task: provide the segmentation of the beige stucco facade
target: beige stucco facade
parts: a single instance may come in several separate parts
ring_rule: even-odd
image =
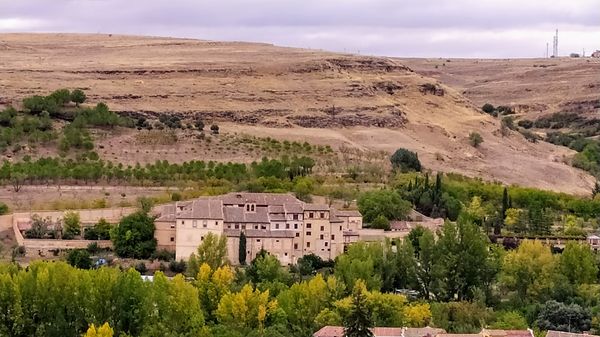
[[[282,264],[294,264],[302,256],[313,253],[325,260],[333,259],[344,252],[344,247],[350,242],[355,242],[362,225],[362,218],[357,211],[338,211],[326,205],[305,203],[288,194],[248,193],[231,193],[223,196],[202,198],[165,206],[156,221],[156,237],[159,247],[175,251],[177,259],[187,260],[200,244],[208,232],[228,237],[228,260],[233,264],[239,264],[239,240],[241,231],[246,235],[246,262],[250,262],[263,249],[280,260]]]

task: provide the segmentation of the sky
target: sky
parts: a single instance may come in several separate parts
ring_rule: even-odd
[[[0,32],[53,32],[125,34],[196,38],[208,40],[265,42],[278,45],[373,55],[408,57],[469,57],[488,58],[544,57],[547,43],[552,54],[552,40],[555,29],[559,29],[559,55],[563,56],[573,52],[589,54],[600,47],[600,0],[167,0],[0,0]]]

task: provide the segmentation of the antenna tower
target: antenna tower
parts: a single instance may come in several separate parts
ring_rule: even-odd
[[[556,33],[553,39],[553,57],[558,57],[558,29],[556,29]]]

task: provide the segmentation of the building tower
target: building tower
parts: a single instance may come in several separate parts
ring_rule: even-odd
[[[553,57],[558,57],[558,29],[556,29],[556,31],[555,35],[553,39]]]

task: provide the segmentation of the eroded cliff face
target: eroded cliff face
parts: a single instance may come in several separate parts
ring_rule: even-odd
[[[416,73],[400,61],[392,58],[349,55],[252,43],[216,42],[182,39],[97,35],[46,34],[37,35],[0,34],[0,104],[19,104],[24,96],[47,93],[58,88],[80,88],[85,90],[91,102],[105,101],[114,111],[133,116],[142,115],[156,117],[161,114],[176,114],[183,117],[202,116],[207,123],[219,123],[232,132],[247,132],[280,138],[293,137],[326,144],[354,146],[366,149],[393,151],[400,146],[417,151],[429,169],[457,172],[488,179],[586,194],[592,183],[589,176],[563,163],[572,152],[547,144],[531,144],[516,132],[501,133],[498,120],[482,113],[461,93],[435,79]],[[474,130],[484,137],[484,144],[476,150],[468,144],[468,134]]]

